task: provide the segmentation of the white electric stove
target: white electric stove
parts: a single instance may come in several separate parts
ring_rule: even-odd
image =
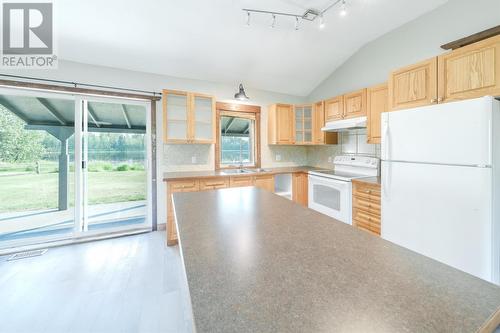
[[[360,156],[348,156],[344,155],[335,157],[334,162],[334,170],[319,170],[309,171],[308,198],[308,207],[338,220],[348,224],[352,224],[352,185],[351,180],[361,178],[379,176],[379,158]]]

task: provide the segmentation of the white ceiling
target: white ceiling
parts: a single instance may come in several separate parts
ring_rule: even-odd
[[[302,21],[300,30],[294,31],[294,18],[278,18],[276,29],[270,29],[270,16],[252,16],[250,28],[245,25],[245,14],[241,8],[251,8],[302,13],[308,8],[324,9],[331,1],[327,0],[139,0],[65,0],[56,2],[56,19],[59,58],[66,60],[160,74],[232,84],[242,82],[248,87],[303,96],[307,95],[332,72],[363,45],[381,35],[443,4],[448,0],[347,0],[349,12],[347,16],[340,17],[336,8],[325,15],[326,28],[318,30],[317,22]]]

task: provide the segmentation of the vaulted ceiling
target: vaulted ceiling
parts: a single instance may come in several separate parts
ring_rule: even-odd
[[[275,28],[270,28],[271,17],[267,15],[252,15],[250,26],[246,26],[246,14],[240,9],[247,8],[302,13],[309,8],[322,9],[332,2],[328,0],[101,0],[66,0],[56,2],[56,15],[58,50],[60,59],[146,72],[232,84],[242,82],[249,87],[301,96],[307,95],[349,57],[366,43],[443,4],[448,0],[347,0],[348,15],[340,17],[337,9],[330,10],[325,16],[326,27],[320,31],[317,22],[301,22],[299,31],[294,30],[294,18],[278,18]]]

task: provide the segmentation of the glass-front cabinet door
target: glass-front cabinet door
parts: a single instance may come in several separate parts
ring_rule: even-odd
[[[295,126],[296,144],[312,144],[312,105],[302,105],[300,106],[295,106]]]
[[[214,134],[215,102],[213,97],[208,95],[196,94],[192,94],[192,128],[193,132],[192,135],[192,139],[196,143],[214,143]]]
[[[163,90],[163,101],[164,143],[187,143],[210,144],[215,143],[215,98],[210,95],[179,91]]]
[[[170,143],[184,143],[188,141],[189,137],[188,132],[189,110],[189,105],[190,105],[188,93],[184,92],[171,91],[163,90],[164,134],[164,141]]]

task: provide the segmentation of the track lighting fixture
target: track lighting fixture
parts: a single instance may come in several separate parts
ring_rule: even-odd
[[[341,5],[339,15],[342,16],[347,16],[347,9],[346,0],[331,0],[331,2],[326,8],[322,10],[310,9],[307,10],[301,15],[290,13],[262,10],[243,8],[245,9],[241,9],[247,13],[246,24],[250,25],[250,13],[265,14],[271,14],[272,20],[270,26],[272,28],[276,27],[277,16],[291,17],[295,19],[295,30],[299,30],[300,26],[299,20],[313,21],[317,18],[319,18],[319,29],[323,29],[325,26],[324,15],[332,8],[339,4]]]
[[[323,15],[320,15],[319,22],[319,29],[324,29],[325,25],[324,19]]]
[[[347,14],[346,1],[344,0],[342,0],[341,9],[339,14],[341,15],[339,16],[346,16]]]

